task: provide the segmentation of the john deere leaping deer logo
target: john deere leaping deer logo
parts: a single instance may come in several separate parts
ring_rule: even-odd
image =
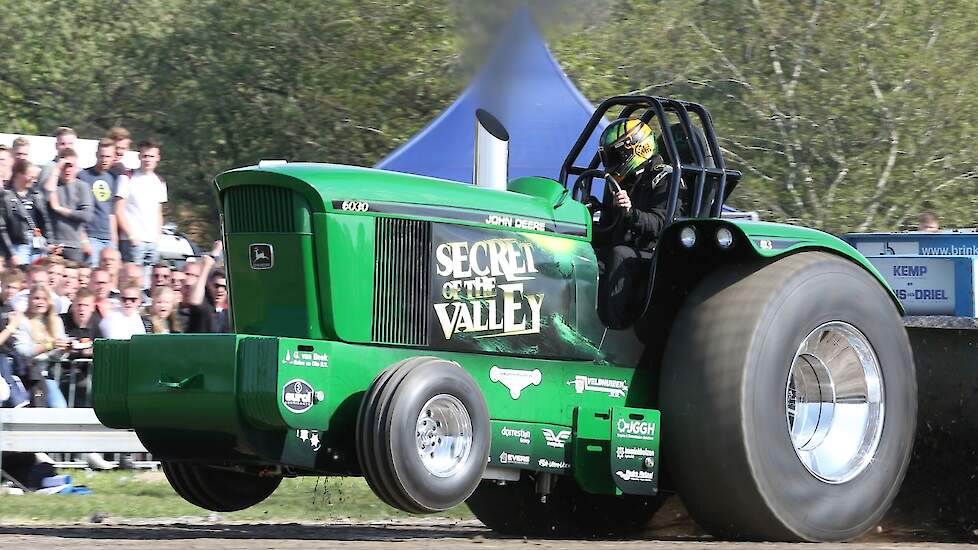
[[[264,243],[254,243],[249,246],[249,252],[251,268],[256,270],[269,269],[273,266],[273,252],[272,245]]]
[[[449,302],[433,304],[446,341],[458,333],[466,333],[478,338],[540,333],[541,312],[544,295],[540,293],[526,293],[525,284],[535,280],[537,271],[532,244],[512,238],[495,238],[472,243],[465,241],[443,243],[435,248],[436,271],[439,276],[450,278],[442,285],[441,296]]]

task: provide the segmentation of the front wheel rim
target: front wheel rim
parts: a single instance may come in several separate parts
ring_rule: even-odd
[[[812,475],[823,482],[834,484],[844,483],[856,477],[868,467],[876,453],[882,432],[884,413],[883,381],[878,359],[867,337],[853,325],[839,321],[834,321],[818,326],[802,341],[790,365],[785,393],[785,416],[790,441],[799,460]]]
[[[443,478],[453,476],[466,462],[473,446],[472,422],[465,406],[454,396],[447,394],[439,394],[428,400],[420,410],[416,425],[416,442],[418,454],[425,469],[434,476]]]

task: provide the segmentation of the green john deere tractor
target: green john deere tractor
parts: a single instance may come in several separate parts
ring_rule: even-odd
[[[410,513],[436,513],[465,502],[482,522],[501,533],[534,536],[624,535],[643,528],[667,494],[678,493],[695,519],[717,537],[758,540],[843,541],[874,527],[897,494],[908,463],[916,419],[916,377],[899,304],[878,272],[856,250],[828,234],[793,226],[722,219],[722,204],[741,177],[725,167],[709,113],[701,105],[664,98],[627,95],[601,103],[562,166],[561,181],[532,177],[507,181],[494,152],[509,137],[499,123],[481,111],[475,185],[346,166],[278,163],[232,170],[216,177],[225,242],[234,334],[154,335],[96,342],[94,398],[97,415],[108,427],[133,428],[183,499],[213,511],[239,510],[263,501],[287,475],[362,475],[382,501]],[[641,265],[631,315],[604,324],[598,310],[600,269],[594,246],[620,219],[592,196],[592,181],[604,174],[598,157],[577,161],[605,115],[639,118],[656,128],[669,179],[668,225],[657,240],[652,261]]]

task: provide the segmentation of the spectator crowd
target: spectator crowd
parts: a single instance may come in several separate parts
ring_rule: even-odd
[[[95,338],[127,339],[139,333],[228,332],[226,276],[215,267],[222,250],[218,241],[211,254],[188,259],[179,267],[159,260],[158,248],[163,224],[163,205],[167,199],[166,181],[155,171],[160,160],[160,145],[150,140],[138,142],[139,168],[129,171],[121,162],[132,143],[129,132],[117,126],[98,142],[95,165],[81,168],[74,147],[76,133],[64,126],[55,132],[57,155],[40,167],[29,162],[29,141],[17,137],[9,147],[0,143],[0,374],[0,403],[7,407],[66,407],[69,390],[76,406],[90,406],[86,389]],[[72,373],[70,389],[66,372]]]

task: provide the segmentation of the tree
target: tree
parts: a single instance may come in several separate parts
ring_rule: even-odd
[[[978,99],[978,76],[971,64],[977,14],[963,6],[911,1],[865,4],[807,1],[698,2],[695,6],[676,0],[655,3],[626,0],[610,4],[611,18],[559,41],[555,52],[588,96],[595,98],[621,93],[646,93],[679,97],[705,103],[714,115],[728,161],[746,172],[745,182],[733,197],[733,204],[762,211],[765,217],[814,225],[833,231],[887,229],[906,226],[921,209],[935,208],[946,221],[973,224],[974,199],[960,200],[963,193],[974,196],[978,165],[970,132],[976,118],[967,109]],[[608,37],[596,48],[594,37]]]
[[[9,108],[0,117],[9,132],[48,133],[64,123],[75,127],[83,137],[96,137],[116,123],[129,127],[137,138],[154,136],[164,144],[162,170],[170,187],[169,217],[181,222],[192,236],[202,239],[216,236],[216,207],[209,182],[219,172],[270,158],[371,165],[412,134],[450,101],[464,83],[454,77],[460,64],[451,25],[455,15],[447,2],[422,3],[387,0],[355,0],[275,2],[242,0],[229,9],[227,3],[216,0],[133,3],[121,0],[77,0],[69,4],[48,0],[0,10],[2,27],[19,30],[0,36],[0,48],[8,54],[0,60],[0,102]]]

